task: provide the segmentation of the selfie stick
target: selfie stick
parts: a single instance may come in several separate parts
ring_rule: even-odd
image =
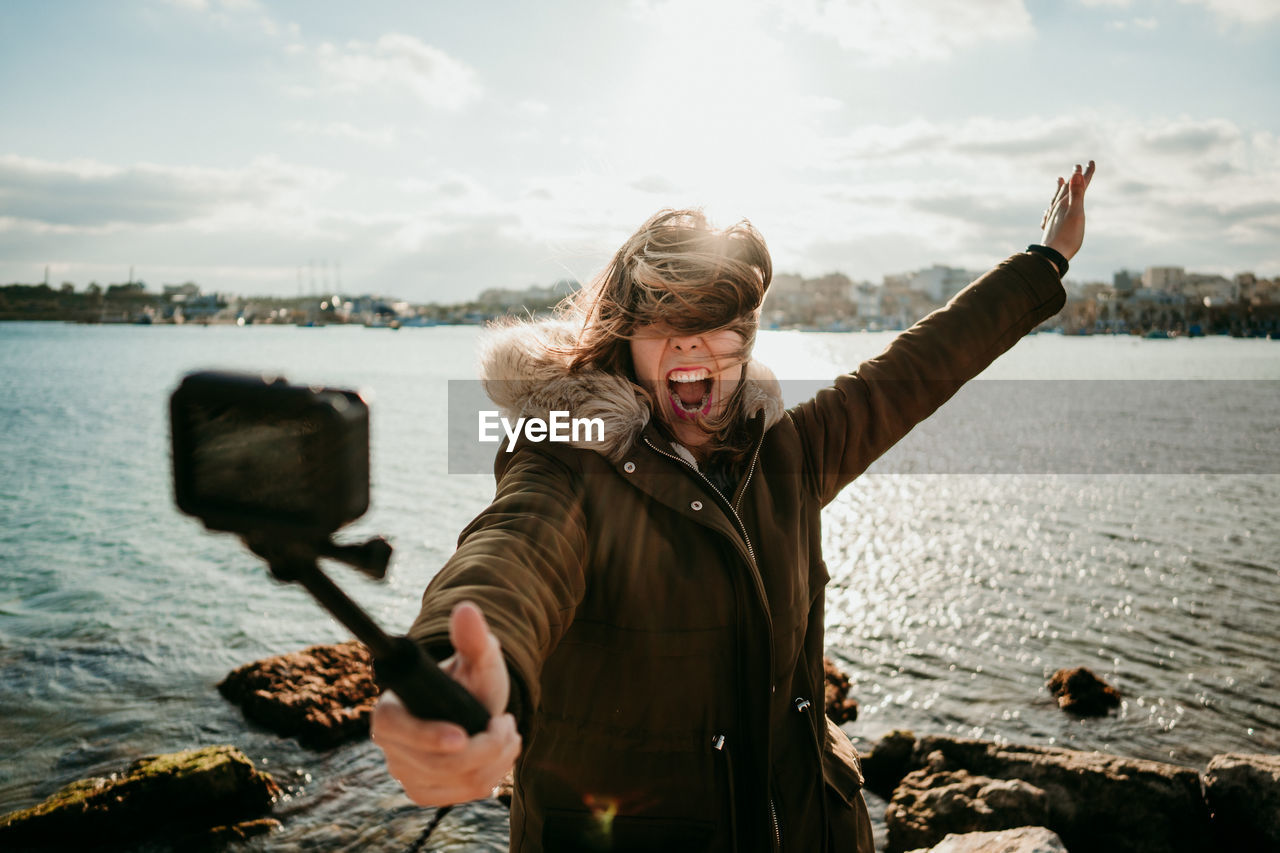
[[[249,549],[267,561],[272,574],[278,581],[299,583],[327,610],[353,633],[369,650],[373,661],[375,678],[379,685],[394,692],[415,717],[428,720],[448,720],[461,726],[471,735],[484,731],[490,719],[488,711],[464,688],[437,667],[410,637],[389,635],[321,570],[316,559],[323,556],[346,563],[377,579],[384,577],[391,553],[391,545],[379,537],[359,545],[340,546],[328,541],[317,543],[269,543],[256,538],[245,539]]]

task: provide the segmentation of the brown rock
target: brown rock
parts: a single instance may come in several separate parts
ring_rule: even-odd
[[[980,832],[948,835],[938,844],[927,850],[912,851],[915,853],[1068,853],[1056,834],[1044,827],[1021,827],[1016,829],[993,832]]]
[[[103,844],[118,843],[163,833],[168,835],[233,824],[265,814],[281,792],[268,774],[258,772],[248,758],[232,746],[217,746],[139,759],[118,775],[80,780],[65,787],[37,806],[0,818],[0,849],[66,847],[96,849]]]
[[[997,779],[1020,779],[1047,793],[1050,813],[1043,825],[1055,831],[1069,849],[1099,853],[1199,853],[1212,847],[1208,811],[1202,798],[1199,775],[1194,769],[1100,753],[1021,745],[1006,745],[961,738],[928,736],[918,739],[912,761],[917,768],[928,764],[935,772],[960,770]]]
[[[894,790],[906,775],[913,769],[913,755],[916,739],[912,732],[903,730],[894,730],[883,736],[866,755],[859,756],[867,788],[886,800],[891,798]]]
[[[240,707],[247,718],[282,736],[297,737],[306,747],[325,748],[368,735],[371,711],[380,691],[373,679],[371,659],[365,647],[356,640],[338,644],[312,646],[301,651],[265,659],[236,668],[217,686],[223,696]]]
[[[1101,680],[1087,668],[1080,667],[1072,669],[1058,669],[1051,677],[1047,685],[1056,698],[1061,709],[1082,716],[1102,716],[1120,705],[1120,694],[1112,687]]]
[[[1246,853],[1280,850],[1280,755],[1227,754],[1215,756],[1210,762],[1204,777],[1205,796],[1211,813],[1214,831],[1224,849]]]
[[[494,792],[497,799],[504,805],[510,808],[514,792],[514,778],[512,772],[508,772],[500,781]]]
[[[1047,796],[1042,789],[1020,780],[998,780],[983,776],[975,776],[963,770],[938,772],[922,769],[908,774],[896,790],[885,814],[888,837],[887,852],[893,853],[940,843],[947,835],[1044,825],[1050,809]]]
[[[234,841],[240,841],[266,834],[280,828],[280,822],[272,818],[261,818],[242,822],[229,825],[216,827],[208,831],[208,841],[218,844]]]
[[[847,696],[851,686],[851,681],[829,658],[823,657],[824,679],[824,704],[826,715],[838,725],[857,720],[859,706],[857,701]]]

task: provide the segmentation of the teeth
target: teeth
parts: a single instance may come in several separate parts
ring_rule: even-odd
[[[704,368],[700,368],[689,371],[684,371],[677,373],[671,373],[668,377],[669,381],[681,383],[685,383],[704,380],[710,376],[710,371]]]

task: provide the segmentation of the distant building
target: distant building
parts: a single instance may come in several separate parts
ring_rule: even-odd
[[[1115,298],[1118,291],[1114,286],[1110,286],[1100,282],[1094,282],[1083,285],[1080,289],[1080,297],[1084,299],[1091,299],[1097,301],[1107,301]]]
[[[1130,303],[1138,305],[1155,305],[1168,307],[1181,306],[1185,304],[1186,298],[1180,293],[1167,290],[1152,289],[1143,287],[1136,290],[1129,298]]]
[[[868,282],[860,282],[853,285],[852,295],[857,319],[860,326],[878,325],[882,322],[883,314],[883,289]]]
[[[1259,281],[1256,275],[1251,272],[1244,272],[1234,275],[1233,282],[1235,283],[1240,300],[1246,302],[1251,300],[1258,287]]]
[[[200,295],[200,287],[196,284],[191,282],[187,282],[182,284],[174,285],[167,284],[163,285],[163,296],[166,300],[175,301],[179,301]]]
[[[1181,292],[1186,279],[1185,269],[1181,267],[1148,267],[1144,272],[1142,278],[1142,287],[1150,291]]]
[[[500,288],[492,288],[481,292],[475,301],[484,306],[504,310],[528,308],[533,309],[555,305],[579,287],[578,282],[565,279],[548,286],[535,285],[520,290]]]
[[[1237,297],[1240,302],[1256,305],[1261,305],[1280,302],[1280,279],[1269,280],[1258,278],[1253,272],[1243,272],[1232,278],[1237,290]]]
[[[904,329],[926,315],[939,305],[928,294],[912,289],[913,273],[884,275],[880,296],[881,302],[880,311],[881,319],[880,324],[883,328],[894,329]]]
[[[213,318],[227,305],[226,301],[220,298],[218,294],[208,294],[186,297],[181,301],[180,312],[182,317],[187,321]]]
[[[1141,285],[1142,274],[1125,270],[1119,270],[1114,273],[1113,278],[1113,287],[1116,293],[1121,294],[1130,294]]]
[[[1183,292],[1188,299],[1198,304],[1202,304],[1206,307],[1222,306],[1234,303],[1239,299],[1239,287],[1235,282],[1217,274],[1189,274],[1185,277]]]
[[[120,284],[110,284],[107,289],[106,294],[109,297],[121,297],[140,296],[145,294],[146,285],[143,282],[131,282]]]
[[[850,278],[842,273],[832,273],[816,279],[807,280],[806,285],[816,302],[823,305],[836,306],[846,306],[852,302],[853,283]]]
[[[854,296],[854,283],[842,273],[834,273],[810,280],[793,274],[774,275],[767,294],[763,312],[767,324],[774,326],[790,325],[828,327],[852,325],[857,312]]]
[[[930,268],[910,274],[910,289],[924,293],[935,303],[942,304],[948,301],[961,290],[981,275],[982,273],[936,264]]]
[[[334,311],[336,316],[343,321],[368,324],[379,322],[390,322],[398,317],[398,313],[391,300],[385,297],[366,294],[341,301],[335,299]]]

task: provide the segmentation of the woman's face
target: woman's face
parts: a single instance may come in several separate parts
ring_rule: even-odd
[[[661,409],[660,416],[670,425],[681,442],[691,447],[705,444],[711,437],[694,423],[697,418],[718,416],[743,376],[743,364],[738,360],[744,341],[740,334],[728,330],[689,334],[676,332],[662,325],[650,325],[636,329],[630,341],[631,355],[638,382],[650,392]]]

